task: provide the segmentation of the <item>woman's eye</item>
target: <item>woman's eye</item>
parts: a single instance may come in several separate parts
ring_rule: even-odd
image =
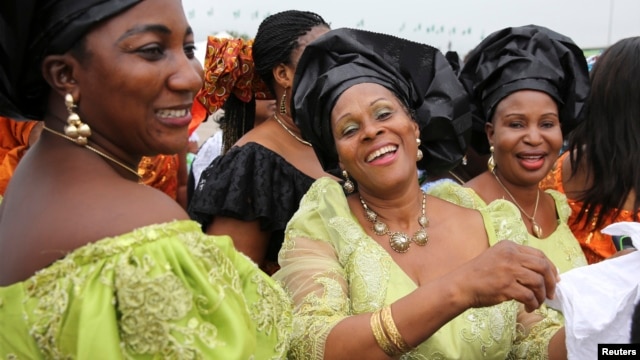
[[[377,111],[375,114],[375,118],[379,120],[383,120],[389,118],[392,112],[387,110],[380,110],[382,111]]]
[[[189,59],[193,59],[195,56],[196,46],[193,44],[189,44],[184,46],[184,52]]]
[[[344,136],[352,134],[356,132],[357,131],[357,127],[355,126],[349,126],[345,128],[344,129],[342,133]]]
[[[139,52],[140,53],[145,57],[152,60],[161,58],[164,54],[164,49],[159,46],[155,45],[151,46],[147,46],[140,49]]]

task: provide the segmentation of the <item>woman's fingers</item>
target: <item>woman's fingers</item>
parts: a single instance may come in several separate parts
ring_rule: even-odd
[[[486,306],[509,300],[515,300],[524,304],[528,312],[537,308],[548,298],[552,298],[555,293],[555,286],[559,278],[556,268],[541,251],[508,241],[502,241],[491,248],[477,258],[477,263],[470,269],[477,279],[488,279],[488,282],[478,281],[474,286],[477,292],[476,298],[480,306]]]

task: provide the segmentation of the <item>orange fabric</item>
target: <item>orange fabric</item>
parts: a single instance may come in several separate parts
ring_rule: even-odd
[[[253,40],[219,38],[209,35],[207,42],[207,46],[204,64],[204,85],[198,93],[192,108],[192,121],[189,127],[190,134],[205,120],[208,115],[220,109],[231,93],[243,101],[248,102],[254,97],[258,99],[274,99],[266,85],[255,72],[255,67],[252,56],[252,50]]]
[[[0,117],[0,195],[4,195],[7,186],[20,160],[24,155],[29,146],[29,139],[32,129],[39,122],[35,121],[17,121],[4,117]]]
[[[597,263],[613,255],[616,251],[611,236],[603,234],[598,230],[594,229],[594,223],[584,229],[585,219],[578,223],[574,223],[584,202],[578,200],[567,198],[572,211],[568,221],[570,227],[573,233],[578,240],[589,264]],[[540,184],[541,189],[554,189],[564,194],[565,192],[562,180],[562,165],[564,160],[568,155],[568,151],[558,158],[555,168],[546,177]],[[616,218],[611,217],[605,222],[603,227],[615,222],[626,221],[635,221],[632,211],[622,210],[620,214]]]
[[[138,172],[141,177],[141,183],[152,187],[162,191],[173,199],[177,201],[178,182],[178,169],[179,163],[178,155],[156,155],[158,156],[147,157],[143,157],[140,162],[138,168]]]

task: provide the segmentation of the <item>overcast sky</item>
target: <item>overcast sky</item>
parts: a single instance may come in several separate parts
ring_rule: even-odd
[[[570,37],[582,48],[602,48],[622,38],[640,35],[640,0],[439,0],[318,0],[311,2],[295,0],[183,0],[185,11],[196,34],[196,41],[204,41],[207,35],[225,31],[233,31],[253,37],[261,21],[268,15],[284,10],[292,9],[313,11],[321,15],[333,28],[344,27],[358,28],[386,33],[429,44],[443,51],[454,50],[464,55],[484,37],[504,27],[534,24],[545,26]]]

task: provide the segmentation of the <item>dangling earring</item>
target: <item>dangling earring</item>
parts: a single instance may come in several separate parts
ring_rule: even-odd
[[[88,137],[91,136],[91,131],[90,126],[82,122],[79,116],[74,110],[76,108],[73,97],[69,92],[65,96],[65,105],[69,114],[67,120],[67,124],[64,129],[65,134],[72,139],[79,145],[83,146],[87,145],[88,141]]]
[[[279,107],[279,112],[284,115],[288,114],[287,113],[286,108],[286,89],[287,91],[286,87],[281,99]]]
[[[354,184],[349,178],[348,174],[346,170],[344,170],[343,169],[342,174],[345,179],[345,183],[344,181],[343,186],[345,193],[349,194],[354,192],[355,188]]]
[[[496,166],[496,164],[494,158],[494,146],[490,146],[490,153],[491,153],[490,157],[487,162],[487,166],[490,172],[493,172]]]
[[[462,159],[462,165],[465,166],[469,163],[468,162],[467,155],[465,154]]]
[[[418,147],[417,154],[417,161],[419,161],[423,159],[423,153],[419,147],[420,147],[421,143],[421,139],[419,138],[417,138],[416,141]]]

